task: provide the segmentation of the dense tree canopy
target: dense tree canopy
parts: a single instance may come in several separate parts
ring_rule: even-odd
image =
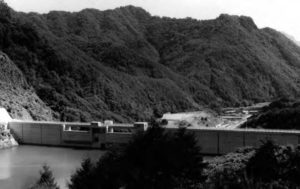
[[[213,159],[209,162],[208,171],[207,170],[209,184],[213,188],[225,189],[227,188],[250,189],[254,188],[265,189],[276,189],[299,188],[300,184],[299,180],[300,176],[300,148],[292,146],[280,146],[271,141],[262,141],[262,145],[257,148],[246,148],[235,153],[231,153],[224,156]]]
[[[190,134],[186,133],[184,130],[180,130],[175,133],[169,133],[160,128],[151,128],[144,134],[139,135],[121,151],[110,151],[103,157],[99,161],[95,166],[88,159],[82,163],[82,167],[71,177],[70,189],[95,189],[104,188],[111,189],[124,187],[130,189],[138,188],[153,189],[194,188],[200,187],[204,178],[202,171],[205,165],[200,154],[200,149],[196,144],[195,138]]]
[[[262,141],[262,144],[257,148],[250,147],[239,149],[235,152],[227,154],[222,156],[211,158],[204,163],[200,154],[199,147],[195,145],[194,137],[183,130],[173,133],[166,133],[163,129],[153,128],[145,134],[137,136],[128,146],[110,149],[107,154],[100,158],[98,162],[94,163],[89,159],[83,160],[81,167],[72,175],[68,185],[69,189],[119,189],[121,188],[134,189],[204,189],[208,188],[215,189],[285,189],[290,188],[295,189],[300,187],[300,147],[288,146],[280,146],[271,141]],[[33,188],[36,189],[58,189],[49,169],[44,167],[41,177]]]
[[[248,121],[242,125],[243,129],[245,127],[256,128],[277,129],[300,129],[300,101],[298,100],[286,99],[281,99],[273,102],[268,106],[263,109],[262,111],[248,119]]]
[[[7,21],[0,20],[0,49],[6,53],[21,70],[29,84],[43,101],[51,108],[55,118],[68,121],[87,121],[107,119],[113,119],[120,122],[139,120],[148,120],[157,113],[189,111],[198,109],[204,106],[216,109],[223,106],[238,106],[260,101],[268,101],[278,97],[287,96],[296,96],[300,91],[299,81],[300,65],[300,48],[294,44],[283,35],[269,28],[258,29],[251,18],[242,16],[236,16],[222,15],[212,20],[201,21],[189,18],[185,19],[179,19],[163,18],[152,16],[143,9],[131,6],[126,6],[114,10],[104,11],[89,9],[74,13],[58,11],[52,11],[47,14],[25,13],[11,11],[11,18]],[[9,10],[3,2],[0,18],[9,18]]]
[[[0,0],[0,22],[6,22],[10,21],[11,17],[11,10],[10,8],[4,0]]]

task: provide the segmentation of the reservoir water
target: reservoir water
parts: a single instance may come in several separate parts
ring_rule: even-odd
[[[82,159],[89,157],[94,161],[98,160],[98,158],[106,152],[98,150],[89,150],[65,148],[50,147],[38,146],[22,145],[14,148],[0,150],[0,189],[26,189],[31,185],[36,182],[39,177],[39,172],[41,169],[43,164],[47,164],[51,169],[55,178],[61,189],[66,189],[66,184],[71,174],[75,172],[80,166]]]

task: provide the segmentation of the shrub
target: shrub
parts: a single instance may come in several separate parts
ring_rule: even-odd
[[[161,120],[161,125],[163,125],[163,126],[168,124],[168,120],[164,119]]]
[[[178,127],[181,128],[185,128],[191,126],[191,125],[188,121],[184,120],[182,120],[181,122],[180,120]]]
[[[212,188],[264,188],[278,189],[295,188],[299,188],[300,184],[299,177],[300,179],[300,147],[295,148],[291,146],[280,146],[271,141],[264,141],[261,146],[256,149],[249,148],[235,153],[232,153],[210,160],[208,168],[206,172],[208,176],[207,182],[214,186]]]

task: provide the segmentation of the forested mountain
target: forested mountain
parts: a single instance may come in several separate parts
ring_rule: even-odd
[[[84,121],[106,119],[113,119],[119,121],[143,120],[168,111],[174,112],[192,110],[205,106],[210,107],[244,105],[254,102],[265,101],[280,97],[296,97],[300,91],[300,48],[282,34],[270,28],[258,29],[251,17],[222,15],[215,19],[202,21],[189,18],[181,19],[163,18],[152,16],[143,9],[131,6],[104,11],[89,9],[74,13],[55,11],[46,14],[11,12],[11,16],[3,15],[0,21],[0,49],[8,55],[22,72],[39,97],[53,110],[56,119],[75,121]]]

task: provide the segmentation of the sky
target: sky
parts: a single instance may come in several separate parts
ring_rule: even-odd
[[[52,10],[77,11],[87,8],[95,8],[101,10],[111,9],[122,6],[129,5],[139,6],[143,8],[153,15],[160,16],[165,16],[179,18],[191,17],[201,20],[217,18],[221,13],[225,13],[235,15],[243,15],[252,17],[259,28],[266,27],[270,27],[288,34],[296,38],[296,40],[300,41],[300,0],[4,0],[15,10],[25,12],[33,12],[46,13]]]

